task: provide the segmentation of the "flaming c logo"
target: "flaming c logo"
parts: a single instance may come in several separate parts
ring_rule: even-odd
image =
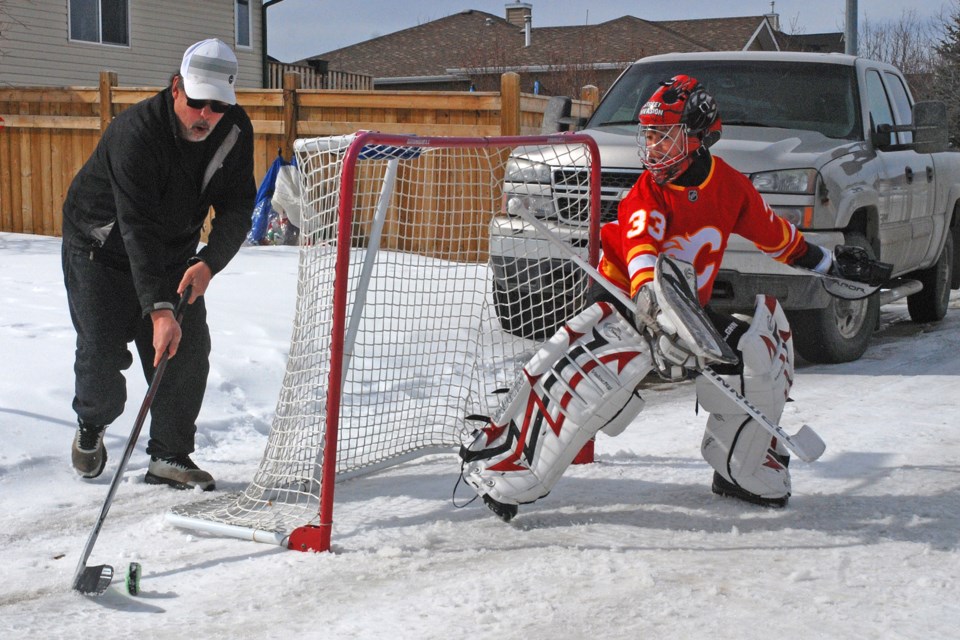
[[[691,236],[683,235],[676,235],[669,238],[662,245],[663,251],[671,256],[692,264],[700,270],[697,275],[698,287],[709,282],[720,263],[719,251],[722,246],[722,234],[714,227],[703,227]],[[700,255],[706,249],[705,257]],[[702,258],[699,262],[698,257]]]

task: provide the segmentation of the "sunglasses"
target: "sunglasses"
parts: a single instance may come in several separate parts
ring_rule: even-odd
[[[199,100],[188,97],[186,97],[186,104],[192,109],[201,110],[208,106],[212,112],[220,114],[227,112],[232,105],[220,101],[212,100]]]

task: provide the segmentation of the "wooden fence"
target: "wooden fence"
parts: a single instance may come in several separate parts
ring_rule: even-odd
[[[309,66],[288,64],[275,62],[268,62],[268,86],[272,88],[279,88],[283,86],[283,78],[289,73],[298,73],[300,77],[299,82],[301,89],[352,90],[373,90],[373,77],[368,75],[329,70],[325,72],[321,72]]]
[[[548,97],[520,93],[517,73],[503,74],[500,92],[331,91],[299,88],[299,74],[291,73],[284,76],[283,89],[238,90],[238,100],[252,120],[255,134],[255,177],[259,183],[279,151],[289,160],[295,138],[347,134],[361,129],[429,136],[486,136],[539,134]],[[93,151],[102,132],[118,112],[156,93],[157,88],[118,88],[115,72],[102,72],[99,87],[73,88],[25,87],[0,89],[0,231],[60,236],[62,227],[61,208],[72,178]],[[573,101],[573,116],[588,116],[599,102],[596,87],[586,87],[581,99]]]

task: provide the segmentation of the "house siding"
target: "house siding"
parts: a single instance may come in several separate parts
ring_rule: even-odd
[[[260,1],[251,0],[252,23],[250,48],[238,48],[235,44],[234,0],[163,0],[129,0],[130,46],[103,45],[69,40],[68,15],[68,0],[15,1],[4,4],[7,16],[0,38],[0,86],[97,86],[100,70],[116,71],[121,86],[165,86],[171,74],[177,71],[184,51],[190,44],[211,37],[218,37],[234,49],[239,63],[238,86],[252,88],[262,87]]]

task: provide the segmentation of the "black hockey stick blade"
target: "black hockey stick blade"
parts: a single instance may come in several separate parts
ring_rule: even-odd
[[[819,279],[826,292],[833,297],[853,301],[864,299],[875,293],[880,289],[881,285],[867,283],[819,272],[794,265],[794,268],[803,273],[811,275]]]
[[[77,575],[74,582],[73,588],[82,594],[87,595],[101,595],[110,585],[115,571],[111,565],[101,565],[84,567]]]
[[[860,300],[868,297],[877,291],[881,287],[878,285],[872,285],[865,283],[846,279],[828,275],[820,274],[822,284],[827,293],[834,297],[849,300]]]

